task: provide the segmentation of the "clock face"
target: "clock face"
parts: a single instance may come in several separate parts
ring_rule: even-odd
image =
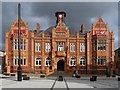
[[[62,15],[60,13],[59,18],[62,18]]]

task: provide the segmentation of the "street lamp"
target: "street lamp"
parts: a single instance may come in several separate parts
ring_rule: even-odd
[[[18,81],[22,81],[22,75],[21,62],[21,58],[20,51],[21,41],[21,37],[20,24],[20,19],[21,15],[20,10],[20,2],[18,5],[18,66],[17,75],[17,79]]]

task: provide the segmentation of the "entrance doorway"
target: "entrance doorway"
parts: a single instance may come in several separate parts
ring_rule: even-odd
[[[57,64],[57,71],[64,71],[64,61],[60,60],[59,60]]]

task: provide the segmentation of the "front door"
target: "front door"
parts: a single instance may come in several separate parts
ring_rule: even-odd
[[[59,60],[57,64],[57,71],[64,71],[64,61],[60,60]]]

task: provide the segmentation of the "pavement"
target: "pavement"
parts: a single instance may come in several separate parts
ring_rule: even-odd
[[[2,78],[1,76],[0,74],[0,88],[47,88],[49,89],[53,87],[53,89],[51,89],[52,90],[55,90],[56,88],[60,88],[64,89],[67,88],[67,90],[71,90],[73,88],[91,88],[91,90],[94,90],[94,88],[97,88],[97,90],[99,89],[102,90],[100,89],[105,90],[116,90],[114,89],[113,88],[118,88],[119,85],[120,87],[120,81],[119,83],[115,77],[105,78],[107,77],[99,77],[98,76],[97,81],[92,82],[90,81],[90,77],[83,77],[76,79],[78,78],[68,77],[64,77],[65,81],[61,81],[55,80],[58,78],[56,77],[47,77],[43,78],[31,76],[30,79],[31,80],[27,80],[17,81],[17,77],[13,76],[8,76],[2,75]],[[115,89],[117,90],[119,89]]]

